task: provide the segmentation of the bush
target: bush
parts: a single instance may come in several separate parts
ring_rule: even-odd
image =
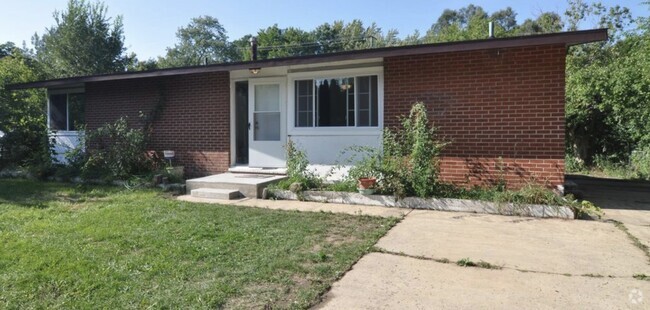
[[[86,152],[76,150],[70,153],[71,165],[80,165],[83,178],[122,179],[128,179],[134,175],[146,174],[155,171],[159,164],[155,158],[148,155],[146,148],[146,135],[142,129],[129,128],[127,118],[121,118],[112,124],[108,124],[93,131],[85,131],[85,139],[81,144],[80,148],[87,146]]]
[[[308,161],[306,153],[298,148],[295,143],[290,138],[285,146],[286,152],[286,157],[287,173],[288,179],[280,182],[279,186],[287,187],[293,183],[301,183],[304,189],[316,188],[322,186],[322,181],[318,178],[314,172],[308,170],[309,161]]]
[[[641,148],[632,152],[631,159],[631,169],[634,173],[636,178],[644,179],[646,180],[650,180],[650,146],[646,146],[645,148]]]
[[[383,141],[383,162],[384,186],[398,196],[413,195],[420,197],[429,197],[435,193],[439,174],[439,155],[445,144],[436,139],[436,127],[429,121],[427,109],[421,101],[413,105],[408,117],[401,120],[402,128],[395,131],[385,129]]]
[[[574,155],[570,154],[568,150],[567,149],[567,153],[565,155],[565,168],[567,172],[581,172],[585,170],[585,166],[584,161]]]

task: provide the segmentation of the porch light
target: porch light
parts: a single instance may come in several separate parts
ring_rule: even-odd
[[[250,68],[249,70],[253,75],[257,75],[261,70],[261,68]]]

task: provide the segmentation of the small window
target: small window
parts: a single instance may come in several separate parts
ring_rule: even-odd
[[[68,121],[69,126],[69,130],[74,131],[80,129],[79,127],[85,125],[85,95],[81,93],[77,94],[69,94],[68,97],[69,120]]]
[[[50,95],[50,129],[55,130],[67,130],[67,94],[63,94],[59,95]]]
[[[58,94],[50,95],[49,100],[49,126],[51,130],[70,131],[75,131],[85,124],[85,97],[83,93],[72,93],[70,94]]]
[[[377,75],[370,76],[301,80],[295,81],[295,127],[378,127],[378,88]]]

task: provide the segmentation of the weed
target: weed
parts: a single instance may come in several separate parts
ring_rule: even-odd
[[[464,258],[457,261],[456,264],[463,267],[472,267],[476,266],[476,264],[468,258]]]
[[[622,222],[616,221],[612,221],[617,228],[618,228],[625,233],[635,246],[642,250],[650,262],[650,248],[639,240],[638,238],[630,233],[628,229]]]
[[[487,262],[481,261],[477,262],[473,262],[470,258],[464,258],[459,260],[455,263],[459,266],[464,267],[475,267],[487,269],[496,269],[498,270],[503,268],[500,266],[493,265]]]

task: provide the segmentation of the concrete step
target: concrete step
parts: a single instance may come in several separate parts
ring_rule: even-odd
[[[199,188],[191,190],[191,196],[194,197],[200,198],[215,199],[230,200],[239,198],[243,195],[237,190],[228,189],[208,188]]]
[[[204,189],[211,188],[215,189],[234,190],[238,191],[242,195],[249,198],[261,198],[264,188],[271,184],[287,178],[286,176],[263,175],[258,174],[224,173],[222,174],[214,175],[188,180],[186,182],[186,190],[189,194],[195,189]]]

